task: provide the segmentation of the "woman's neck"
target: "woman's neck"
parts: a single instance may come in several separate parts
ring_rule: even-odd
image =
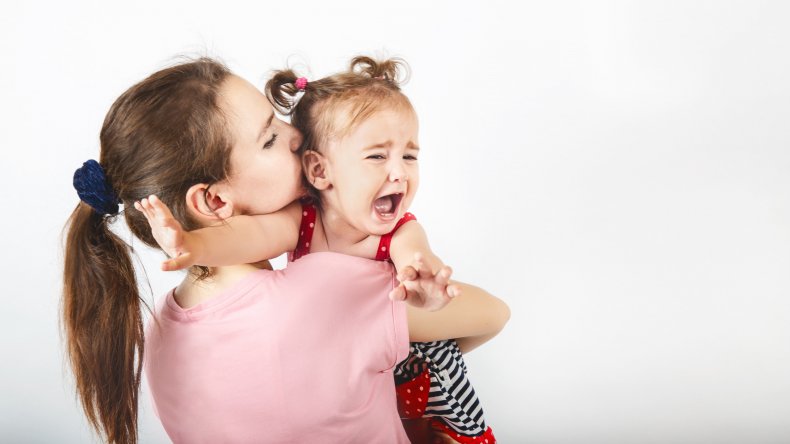
[[[200,279],[197,274],[190,271],[175,291],[175,300],[178,305],[185,309],[191,308],[216,296],[232,286],[250,273],[262,269],[272,269],[267,260],[254,264],[245,264],[212,268],[208,277]]]

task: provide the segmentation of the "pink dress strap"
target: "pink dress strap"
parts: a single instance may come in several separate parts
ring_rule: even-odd
[[[316,219],[317,209],[310,199],[302,199],[302,217],[300,227],[300,232],[297,245],[293,252],[289,254],[289,261],[292,262],[309,253],[310,251],[310,244],[312,240]]]
[[[404,224],[409,221],[416,220],[416,217],[412,213],[406,212],[403,216],[397,223],[393,230],[389,233],[386,234],[381,237],[375,260],[380,261],[386,261],[390,259],[390,243],[395,232]]]

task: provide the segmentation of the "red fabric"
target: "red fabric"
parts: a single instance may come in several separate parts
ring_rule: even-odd
[[[425,369],[421,374],[412,380],[396,386],[397,404],[399,413],[402,418],[414,419],[421,418],[425,410],[429,396],[430,386],[430,377],[429,370]]]
[[[482,435],[476,436],[470,436],[462,435],[456,432],[439,420],[434,417],[431,422],[431,426],[438,431],[446,434],[458,443],[465,444],[493,444],[497,442],[493,434],[491,427],[488,427],[486,431]]]
[[[398,411],[402,419],[417,419],[421,418],[426,408],[429,396],[430,384],[430,374],[427,368],[417,377],[407,382],[396,386],[396,391]],[[490,426],[482,435],[472,436],[459,434],[437,418],[431,418],[431,427],[440,432],[449,436],[455,441],[461,444],[493,444],[497,442]]]
[[[290,261],[296,260],[310,252],[310,243],[312,239],[315,225],[317,209],[310,200],[302,200],[302,215],[299,238],[296,248],[291,254]]]
[[[416,218],[412,213],[406,212],[403,217],[399,220],[393,230],[389,233],[382,236],[380,240],[379,246],[377,250],[375,260],[380,261],[386,261],[390,259],[390,246],[391,240],[394,234],[401,226],[407,222],[412,220],[416,220]]]
[[[302,217],[300,227],[300,232],[297,245],[295,249],[290,255],[289,260],[292,261],[296,260],[310,252],[310,244],[312,240],[316,219],[317,210],[315,205],[308,199],[302,200]],[[389,251],[391,240],[394,234],[403,224],[417,218],[411,213],[407,212],[397,223],[393,230],[389,233],[382,236],[377,250],[375,260],[380,261],[386,261],[390,259]]]

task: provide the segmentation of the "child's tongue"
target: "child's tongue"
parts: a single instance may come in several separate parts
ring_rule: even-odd
[[[387,195],[389,196],[384,196],[375,200],[374,203],[374,207],[376,211],[382,214],[388,214],[392,212],[394,205],[392,195]]]

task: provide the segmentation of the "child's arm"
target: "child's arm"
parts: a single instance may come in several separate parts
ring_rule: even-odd
[[[461,288],[461,294],[442,310],[431,312],[410,306],[407,307],[410,341],[424,342],[448,339],[455,339],[462,352],[468,352],[492,338],[502,330],[510,317],[510,310],[505,302],[474,286],[458,282],[452,282]]]
[[[144,213],[151,227],[154,238],[171,259],[163,262],[162,269],[168,271],[186,268],[193,265],[212,266],[220,266],[252,263],[276,257],[285,252],[293,250],[297,243],[302,210],[299,202],[295,202],[277,212],[265,215],[243,216],[234,216],[225,220],[222,224],[186,232],[164,203],[155,196],[135,203],[135,208]]]
[[[390,257],[398,273],[398,279],[402,283],[391,292],[390,297],[395,300],[404,300],[413,306],[430,311],[438,310],[445,306],[452,298],[460,294],[461,288],[449,283],[452,272],[451,268],[447,266],[431,251],[425,232],[417,221],[409,221],[399,228],[393,236],[390,246]]]
[[[462,283],[449,281],[450,270],[430,249],[426,235],[420,224],[415,221],[410,221],[402,226],[392,238],[390,255],[403,283],[393,291],[394,299],[405,299],[405,294],[414,299],[426,298],[430,300],[444,302],[437,307],[444,308],[438,311],[413,303],[408,307],[410,340],[417,342],[424,342],[448,339],[455,339],[463,352],[468,352],[497,335],[510,318],[509,307],[501,300],[477,287]],[[445,306],[451,297],[455,297],[453,303]],[[440,287],[443,282],[447,288]],[[416,254],[419,258],[413,259]]]

